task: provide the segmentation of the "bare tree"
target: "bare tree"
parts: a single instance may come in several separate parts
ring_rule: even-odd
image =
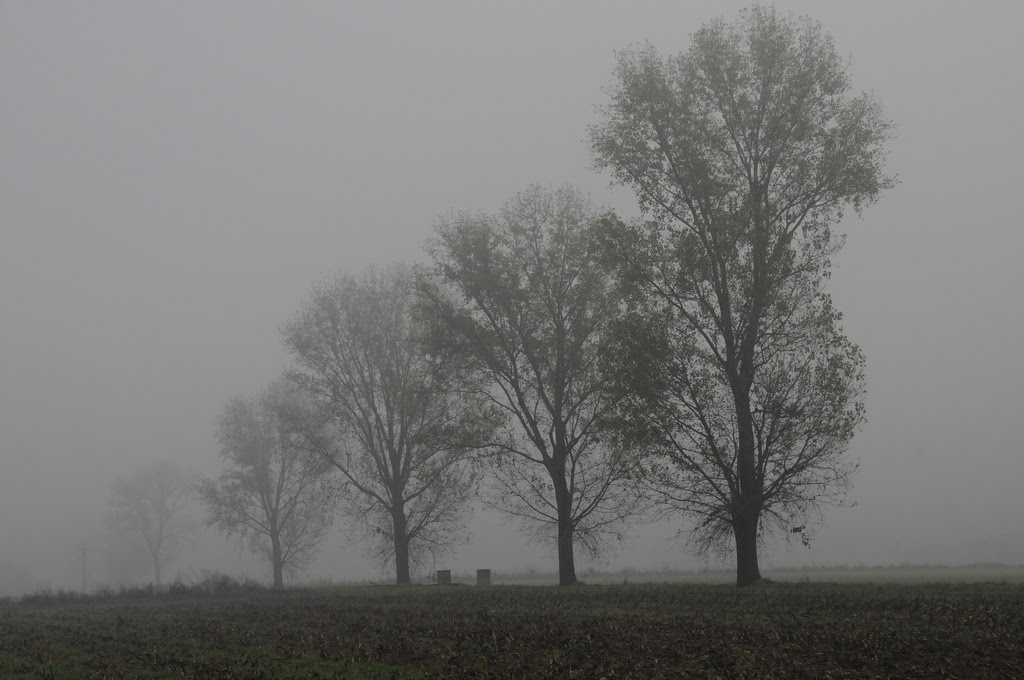
[[[166,461],[157,461],[139,469],[130,475],[115,480],[110,498],[111,510],[109,520],[113,528],[134,534],[141,539],[152,561],[155,585],[161,585],[161,570],[176,559],[188,534],[193,527],[183,512],[187,503],[192,484],[192,479],[173,463]]]
[[[619,536],[627,519],[635,514],[641,500],[629,482],[631,461],[603,445],[601,419],[612,413],[618,400],[613,385],[621,378],[613,360],[618,354],[617,333],[622,314],[613,278],[598,262],[592,238],[596,215],[580,191],[568,186],[553,190],[535,186],[509,200],[498,216],[455,214],[439,223],[431,248],[437,284],[423,286],[424,296],[447,345],[455,348],[486,385],[485,397],[506,416],[502,437],[494,442],[501,453],[493,467],[498,488],[491,502],[557,545],[560,585],[575,584],[574,541],[596,551],[609,536]]]
[[[607,250],[659,306],[663,322],[672,326],[666,337],[672,359],[661,367],[665,402],[654,408],[648,422],[656,427],[680,477],[668,486],[679,506],[696,517],[707,538],[731,534],[736,549],[738,585],[758,581],[757,543],[766,517],[791,530],[800,528],[815,505],[842,494],[851,469],[840,458],[862,417],[862,355],[845,337],[823,288],[830,271],[830,259],[843,243],[834,226],[848,208],[859,213],[895,182],[883,173],[884,147],[892,127],[871,95],[853,95],[845,64],[830,38],[815,21],[785,17],[768,8],[753,7],[733,22],[713,21],[693,35],[689,51],[665,60],[649,46],[620,54],[614,87],[602,123],[590,129],[596,162],[634,190],[651,221],[605,232]]]
[[[397,584],[410,583],[410,563],[448,549],[462,539],[468,507],[479,479],[473,456],[486,440],[490,428],[488,410],[466,385],[462,369],[450,353],[427,349],[423,325],[414,314],[413,270],[401,264],[356,277],[343,275],[316,287],[302,312],[284,328],[284,339],[298,367],[293,376],[319,407],[319,419],[302,416],[293,419],[303,428],[307,447],[337,468],[346,487],[347,515],[370,536],[378,557],[395,563]]]
[[[280,380],[255,396],[233,398],[223,408],[217,432],[224,469],[217,479],[201,479],[197,493],[209,512],[206,523],[229,535],[236,535],[248,541],[251,551],[269,558],[275,588],[284,588],[284,571],[298,571],[314,557],[332,523],[337,493],[329,478],[333,467],[320,457],[309,455],[302,445],[301,436],[289,426],[285,413],[302,408],[301,398],[286,381]]]

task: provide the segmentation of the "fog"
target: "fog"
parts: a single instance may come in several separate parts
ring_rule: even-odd
[[[527,184],[573,182],[597,203],[636,215],[635,198],[593,170],[585,134],[611,82],[615,50],[646,40],[668,54],[686,49],[689,34],[714,16],[736,14],[741,2],[525,3],[2,3],[0,17],[0,564],[27,572],[31,585],[78,586],[85,545],[87,582],[109,579],[105,517],[112,479],[154,459],[170,459],[196,474],[218,471],[215,420],[225,399],[264,387],[288,364],[278,328],[298,310],[313,283],[336,271],[359,271],[368,264],[420,259],[436,216],[452,208],[491,211]],[[848,237],[830,286],[849,335],[867,353],[868,423],[850,450],[862,463],[852,489],[856,507],[829,510],[811,547],[777,541],[766,547],[761,564],[771,565],[1024,562],[1024,449],[1019,441],[1024,277],[1019,199],[1024,138],[1020,123],[1023,6],[1017,3],[901,2],[779,2],[777,8],[814,15],[849,56],[856,89],[874,90],[898,130],[887,166],[902,182],[861,218],[843,222]],[[453,569],[556,569],[552,553],[491,512],[474,512],[471,542],[444,562]],[[633,538],[592,565],[607,569],[701,566],[674,535],[678,522],[636,527]],[[232,542],[205,529],[168,572],[215,569],[266,577],[266,567]],[[314,578],[386,579],[390,576],[338,530],[307,573]]]

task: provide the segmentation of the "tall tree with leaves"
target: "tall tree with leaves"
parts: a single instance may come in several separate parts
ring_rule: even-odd
[[[824,291],[832,258],[844,241],[834,227],[848,209],[858,214],[895,182],[882,169],[891,127],[873,96],[853,93],[844,61],[819,23],[778,14],[772,8],[752,7],[733,21],[715,20],[695,33],[688,51],[665,59],[649,46],[621,53],[602,122],[590,128],[596,163],[635,191],[649,220],[604,231],[605,249],[632,277],[671,329],[649,339],[665,348],[671,360],[650,373],[662,377],[662,395],[650,394],[654,410],[646,421],[659,436],[679,476],[666,489],[678,507],[695,516],[705,538],[731,537],[736,549],[738,585],[758,581],[757,543],[765,522],[799,531],[813,507],[841,495],[852,469],[841,458],[862,417],[862,354],[841,332],[838,315]]]
[[[284,572],[299,570],[314,557],[333,521],[337,494],[331,479],[332,467],[320,457],[308,455],[300,434],[289,426],[286,414],[302,411],[301,396],[283,379],[255,396],[233,398],[224,407],[219,420],[217,435],[224,469],[217,479],[201,479],[197,491],[208,512],[207,524],[229,535],[237,535],[248,542],[252,552],[265,556],[271,564],[274,588],[284,588]]]
[[[484,381],[486,398],[504,414],[506,424],[495,444],[499,453],[492,467],[498,487],[491,504],[525,521],[525,525],[557,545],[560,585],[576,583],[574,543],[596,550],[608,536],[618,536],[628,519],[637,512],[641,500],[630,483],[631,459],[617,455],[603,442],[603,421],[617,406],[618,359],[621,308],[613,276],[599,266],[592,236],[598,217],[580,191],[568,186],[552,190],[537,185],[507,201],[499,215],[455,214],[440,222],[430,249],[435,265],[434,278],[422,286],[423,298],[435,321],[442,344],[455,348],[469,368]]]
[[[316,287],[302,312],[284,328],[284,339],[297,365],[293,377],[318,406],[314,419],[302,414],[292,420],[302,428],[308,448],[338,469],[345,487],[348,516],[368,534],[378,557],[395,564],[397,584],[411,583],[410,563],[454,546],[464,534],[467,510],[480,476],[473,458],[489,438],[490,412],[469,387],[463,369],[451,352],[430,349],[426,341],[426,327],[414,313],[413,271],[408,266],[396,265],[358,277],[343,275]]]
[[[176,465],[167,461],[157,461],[138,469],[129,475],[119,478],[114,482],[110,498],[111,511],[108,519],[112,528],[137,536],[144,545],[153,565],[154,583],[159,586],[162,582],[162,569],[176,559],[194,526],[184,513],[192,487],[192,479]]]

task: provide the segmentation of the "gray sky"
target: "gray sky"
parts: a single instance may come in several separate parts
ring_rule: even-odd
[[[597,201],[633,213],[633,196],[592,171],[585,133],[610,82],[615,50],[648,39],[664,52],[682,51],[690,33],[713,16],[734,14],[745,2],[416,3],[0,2],[0,561],[27,563],[40,580],[74,584],[81,541],[98,550],[111,478],[141,462],[168,457],[197,472],[216,471],[215,417],[226,398],[265,386],[287,363],[277,328],[298,309],[313,282],[332,272],[419,255],[436,216],[449,208],[491,210],[530,182],[574,182]],[[849,332],[868,354],[868,425],[852,445],[863,466],[853,489],[857,508],[830,511],[813,548],[777,546],[762,559],[769,564],[1024,561],[1024,449],[1020,442],[1024,270],[1018,265],[1024,240],[1018,205],[1024,141],[1021,125],[1024,4],[1013,2],[791,2],[776,5],[818,17],[848,55],[856,87],[874,91],[899,129],[888,166],[903,182],[860,220],[844,224],[849,237],[831,286]],[[555,566],[549,556],[486,513],[476,514],[473,543],[449,561],[456,568]],[[611,566],[693,565],[683,546],[665,542],[671,527],[642,527],[628,549],[609,556]],[[311,571],[316,575],[371,577],[378,570],[336,536]],[[216,537],[206,534],[179,567],[261,568]]]

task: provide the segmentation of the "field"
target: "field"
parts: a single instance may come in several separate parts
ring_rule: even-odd
[[[780,568],[761,569],[761,573],[770,580],[787,583],[822,583],[839,584],[854,583],[884,585],[893,584],[925,584],[936,583],[955,584],[978,583],[1018,583],[1024,586],[1024,566],[997,565],[947,566],[907,565],[903,566],[860,567]],[[698,571],[649,571],[585,572],[581,579],[590,584],[680,583],[685,584],[735,584],[735,571],[730,568]],[[548,585],[557,583],[557,573],[545,574],[501,574],[501,583],[520,585]],[[454,579],[467,583],[473,582],[473,575],[453,575]]]
[[[469,586],[353,587],[313,590],[188,594],[68,601],[7,602],[0,605],[0,678],[556,678],[965,677],[1024,678],[1024,583],[929,584],[833,584],[768,582],[742,591],[727,585],[695,584],[586,585],[569,589],[535,586],[498,586],[484,590]]]

